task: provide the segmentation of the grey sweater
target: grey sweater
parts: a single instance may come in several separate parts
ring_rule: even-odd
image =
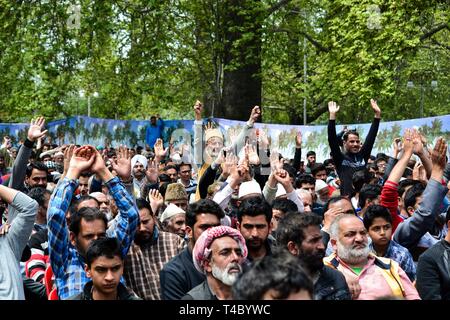
[[[23,250],[30,236],[38,208],[37,202],[21,192],[19,192],[15,197],[13,201],[10,205],[16,212],[15,216],[11,221],[11,226],[9,231],[6,235],[0,236],[0,300],[25,300],[22,277],[19,265]]]

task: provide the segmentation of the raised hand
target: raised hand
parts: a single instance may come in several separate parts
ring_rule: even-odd
[[[209,120],[206,124],[204,129],[206,130],[204,131],[214,129],[214,126],[212,122],[210,121]]]
[[[115,170],[120,178],[124,181],[129,181],[131,176],[131,158],[130,153],[127,147],[125,146],[119,146],[119,150],[117,154],[117,159],[110,159],[113,170]]]
[[[285,189],[287,193],[294,191],[290,178],[290,177],[286,170],[282,169],[280,169],[276,171],[273,176],[280,184],[282,184]]]
[[[343,209],[339,207],[335,207],[327,210],[324,214],[323,225],[323,229],[324,231],[329,232],[329,228],[333,222],[336,218],[338,216],[341,214],[343,214]]]
[[[150,189],[149,192],[148,196],[148,200],[155,215],[156,215],[163,204],[164,200],[163,197],[157,189]]]
[[[414,153],[415,154],[421,156],[419,155],[424,155],[425,151],[424,147],[423,138],[421,134],[416,130],[414,130],[413,135]]]
[[[258,140],[261,147],[261,149],[266,150],[269,148],[270,144],[270,142],[264,130],[258,129],[257,128],[258,132]]]
[[[414,146],[413,141],[413,131],[410,129],[406,129],[403,138],[403,147],[404,153],[410,157],[412,155]]]
[[[403,145],[401,144],[402,140],[401,138],[395,138],[394,141],[393,146],[394,154],[394,158],[397,158],[400,153],[401,153],[403,149]]]
[[[446,164],[446,160],[447,144],[443,137],[439,137],[436,142],[435,146],[431,154],[431,158],[433,166],[433,172],[435,169],[435,167],[443,172],[445,168]]]
[[[194,107],[195,117],[196,120],[201,120],[201,116],[203,109],[203,105],[198,99],[195,103]]]
[[[254,106],[251,112],[251,114],[249,120],[250,123],[253,124],[260,118],[261,114],[261,110],[259,106]]]
[[[160,159],[161,159],[165,158],[168,152],[168,148],[167,146],[164,150],[162,139],[157,139],[155,144],[154,146],[155,158]]]
[[[337,102],[332,101],[328,102],[328,109],[330,114],[334,114],[334,115],[339,111],[340,107],[341,106],[339,106],[335,103]]]
[[[271,170],[273,173],[277,171],[278,170],[283,168],[283,163],[279,158],[279,154],[277,151],[273,150],[270,155],[270,160]]]
[[[298,149],[301,148],[302,142],[302,135],[301,131],[298,131],[296,135],[296,141],[295,139],[296,144],[296,148]]]
[[[260,164],[260,159],[256,151],[256,149],[254,146],[247,143],[244,147],[244,151],[248,160],[250,165],[256,165],[256,166]]]
[[[45,123],[45,118],[43,117],[39,117],[34,120],[33,118],[31,121],[30,126],[28,130],[27,136],[28,140],[32,141],[33,142],[40,138],[44,137],[48,130],[42,131],[44,127]]]
[[[71,158],[69,164],[69,168],[66,176],[70,179],[78,179],[80,173],[89,169],[93,164],[96,159],[96,155],[95,150],[92,146],[86,145],[88,146],[82,146],[74,150]]]
[[[381,111],[377,104],[376,100],[372,99],[369,101],[371,102],[371,106],[375,114],[376,119],[377,118],[380,118],[381,114]]]
[[[230,153],[227,153],[225,161],[222,165],[222,173],[223,177],[227,178],[231,173],[233,167],[236,166],[237,166],[237,157]]]
[[[154,183],[158,181],[159,172],[157,166],[157,162],[153,160],[148,162],[147,169],[145,173],[147,178],[149,182]]]

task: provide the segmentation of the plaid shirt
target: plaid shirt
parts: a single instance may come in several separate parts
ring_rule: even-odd
[[[86,275],[84,269],[84,260],[79,254],[77,250],[69,241],[69,235],[65,215],[70,205],[72,197],[78,185],[78,181],[65,178],[54,191],[50,200],[47,219],[48,227],[49,257],[52,269],[55,276],[55,281],[60,299],[65,299],[78,293],[82,292],[84,285],[90,280]],[[113,229],[108,229],[107,235],[111,237],[116,236],[122,247],[122,255],[125,257],[128,251],[137,228],[138,220],[138,212],[134,205],[133,199],[127,192],[116,176],[106,183],[110,193],[113,197],[120,212],[118,220]]]
[[[416,265],[415,265],[411,254],[409,250],[397,243],[393,240],[391,240],[384,256],[384,258],[388,258],[393,260],[397,262],[402,269],[404,270],[408,277],[413,283],[416,277]],[[371,248],[374,253],[376,252],[373,249],[373,245],[371,244]]]
[[[128,287],[134,291],[136,295],[146,300],[161,300],[160,278],[159,273],[165,264],[182,251],[186,243],[182,237],[172,233],[159,231],[155,225],[153,241],[150,245],[144,247],[134,244],[131,246],[124,265],[124,274]]]

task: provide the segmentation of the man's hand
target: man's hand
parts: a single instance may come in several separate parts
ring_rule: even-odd
[[[92,146],[86,145],[88,146],[83,146],[75,149],[69,163],[69,168],[66,176],[70,179],[78,179],[81,172],[86,171],[91,167],[96,159],[96,155],[95,150]]]
[[[93,165],[92,163],[91,171],[97,174],[100,179],[105,182],[106,182],[113,178],[114,177],[111,172],[107,169],[104,158],[102,156],[99,151],[94,148],[93,148],[95,156],[95,159]],[[131,168],[131,163],[130,166]]]
[[[295,139],[296,144],[296,148],[298,149],[301,148],[302,142],[302,135],[301,131],[298,131],[296,135],[296,141]]]
[[[222,165],[222,175],[224,178],[228,178],[228,177],[231,173],[233,167],[236,166],[237,166],[237,161],[238,163],[237,157],[230,153],[227,153],[225,161]]]
[[[343,214],[343,209],[339,207],[334,207],[336,208],[331,208],[327,210],[324,214],[323,225],[322,230],[328,233],[329,233],[329,229],[331,225],[336,218],[338,216],[342,214]]]
[[[195,103],[194,108],[195,116],[195,120],[201,120],[202,118],[201,114],[202,114],[203,109],[203,105],[198,99]]]
[[[147,168],[145,172],[147,178],[149,182],[154,183],[156,183],[158,180],[159,172],[157,166],[157,162],[153,160],[148,162]]]
[[[331,102],[328,102],[329,117],[330,120],[334,120],[336,119],[336,115],[340,108],[334,101],[329,101]]]
[[[369,101],[371,102],[371,106],[375,114],[375,118],[381,118],[381,111],[377,104],[376,100],[372,99]]]
[[[121,180],[127,182],[130,180],[131,176],[131,160],[130,153],[127,147],[125,146],[119,146],[119,151],[117,155],[117,159],[116,160],[112,159],[110,160],[112,165],[113,170],[115,170],[120,178],[123,179]]]
[[[0,236],[6,235],[9,231],[11,225],[8,223],[6,223],[0,226]]]
[[[150,189],[149,191],[148,198],[148,202],[149,202],[153,212],[156,217],[157,215],[159,210],[162,206],[164,202],[164,201],[163,197],[157,189]]]
[[[418,131],[414,130],[413,135],[414,153],[415,154],[419,156],[421,156],[425,155],[425,151],[422,137],[420,133]]]
[[[440,182],[441,182],[443,175],[444,170],[446,166],[446,159],[447,145],[445,140],[441,137],[439,137],[431,154],[432,166],[432,171],[431,178],[432,178]]]
[[[253,124],[259,119],[261,115],[261,111],[259,106],[254,106],[251,112],[250,118],[248,119],[249,123]]]
[[[395,138],[394,140],[393,147],[394,157],[396,160],[399,154],[400,154],[403,149],[403,147],[401,143],[402,139],[400,138]]]
[[[403,148],[404,154],[410,158],[413,153],[414,149],[413,138],[413,131],[410,129],[406,129],[404,134],[403,141]]]
[[[45,118],[43,117],[39,117],[36,119],[31,121],[30,127],[29,127],[27,135],[28,140],[34,142],[38,139],[44,137],[48,130],[42,131],[44,127],[45,123]]]
[[[76,146],[72,144],[73,145],[70,145],[66,148],[64,150],[64,175],[67,174],[68,168],[69,170],[70,161],[73,155],[74,149],[75,151]]]
[[[260,164],[260,159],[256,151],[256,149],[254,146],[247,143],[244,147],[244,151],[247,159],[248,159],[250,165],[256,165],[256,166]]]
[[[164,150],[162,139],[158,138],[154,146],[155,159],[157,159],[159,163],[159,161],[165,158],[168,152],[168,148],[167,146]]]
[[[275,172],[273,176],[277,181],[279,183],[283,186],[287,193],[294,191],[290,178],[290,177],[286,170],[282,169],[280,169]]]

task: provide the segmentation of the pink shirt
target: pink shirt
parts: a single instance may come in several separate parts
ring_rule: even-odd
[[[379,266],[375,265],[375,257],[371,254],[367,263],[362,270],[359,276],[344,262],[338,258],[339,264],[337,269],[343,273],[347,280],[347,277],[352,278],[357,278],[361,288],[361,292],[357,300],[375,300],[383,297],[394,296],[394,293],[382,273],[383,271]],[[421,300],[416,289],[406,274],[399,265],[398,268],[398,273],[402,283],[406,300]],[[389,259],[383,258],[384,261],[389,260],[393,263],[397,263]]]

